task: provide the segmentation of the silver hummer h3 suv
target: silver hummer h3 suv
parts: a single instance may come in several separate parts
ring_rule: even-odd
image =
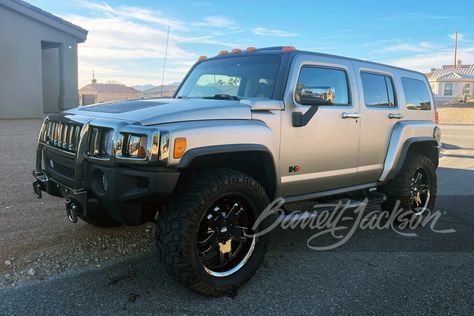
[[[353,59],[296,50],[290,46],[269,48],[223,51],[213,58],[202,57],[191,69],[171,99],[130,100],[85,106],[46,116],[38,140],[34,190],[39,198],[43,191],[66,200],[67,215],[71,221],[83,220],[97,226],[138,225],[155,220],[157,254],[167,271],[179,281],[202,294],[218,295],[232,291],[251,277],[262,262],[268,235],[256,236],[262,225],[253,227],[259,215],[276,197],[283,197],[287,202],[359,195],[390,209],[396,205],[415,214],[434,205],[437,183],[435,170],[438,166],[440,131],[436,124],[434,102],[426,77],[419,72]]]

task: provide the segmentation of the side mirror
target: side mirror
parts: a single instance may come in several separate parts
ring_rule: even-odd
[[[335,98],[335,89],[332,87],[306,87],[302,86],[297,88],[295,96],[296,101],[303,105],[315,106],[324,105],[333,105]]]

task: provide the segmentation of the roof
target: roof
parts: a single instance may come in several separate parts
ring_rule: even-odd
[[[60,18],[54,15],[28,3],[24,1],[20,0],[0,0],[0,6],[3,6],[15,12],[41,23],[70,35],[78,40],[78,42],[84,42],[87,37],[88,31],[78,26]]]
[[[258,48],[252,51],[252,54],[260,54],[258,53],[267,54],[269,53],[274,54],[285,54],[289,55],[293,54],[309,54],[309,55],[325,57],[336,58],[342,59],[350,61],[356,61],[368,64],[379,66],[387,67],[400,70],[418,74],[425,76],[425,74],[421,72],[414,70],[391,65],[354,58],[337,55],[309,51],[296,49],[287,52],[283,52],[283,48],[292,46],[276,46],[272,47],[268,47]],[[242,50],[242,52],[236,53],[232,53],[214,56],[205,59],[197,62],[195,65],[201,62],[205,61],[209,59],[226,58],[231,57],[237,55],[244,55],[249,53],[245,50]]]
[[[139,91],[132,88],[124,85],[122,84],[102,84],[98,83],[96,84],[89,84],[78,90],[81,92],[88,92],[100,94],[135,94],[139,93]]]
[[[443,66],[443,68],[438,69],[434,69],[431,75],[430,79],[435,80],[453,80],[474,79],[474,65],[462,65],[458,67],[450,66]]]

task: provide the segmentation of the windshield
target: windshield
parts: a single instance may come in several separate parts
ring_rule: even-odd
[[[254,56],[223,58],[205,61],[196,66],[189,75],[177,94],[177,98],[205,98],[237,100],[243,98],[272,98],[281,62],[281,57],[277,55],[262,55],[260,56]]]

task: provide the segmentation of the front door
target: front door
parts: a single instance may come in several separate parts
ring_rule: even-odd
[[[360,121],[359,102],[355,79],[350,61],[334,57],[302,54],[295,56],[285,95],[285,110],[282,116],[280,159],[281,188],[279,194],[283,196],[287,196],[324,191],[354,185],[356,180],[359,150]],[[314,115],[304,126],[295,127],[293,123],[293,112],[299,112],[306,113],[312,106],[302,105],[295,99],[295,90],[306,88],[311,88],[315,91],[331,91],[332,105],[320,105]]]

